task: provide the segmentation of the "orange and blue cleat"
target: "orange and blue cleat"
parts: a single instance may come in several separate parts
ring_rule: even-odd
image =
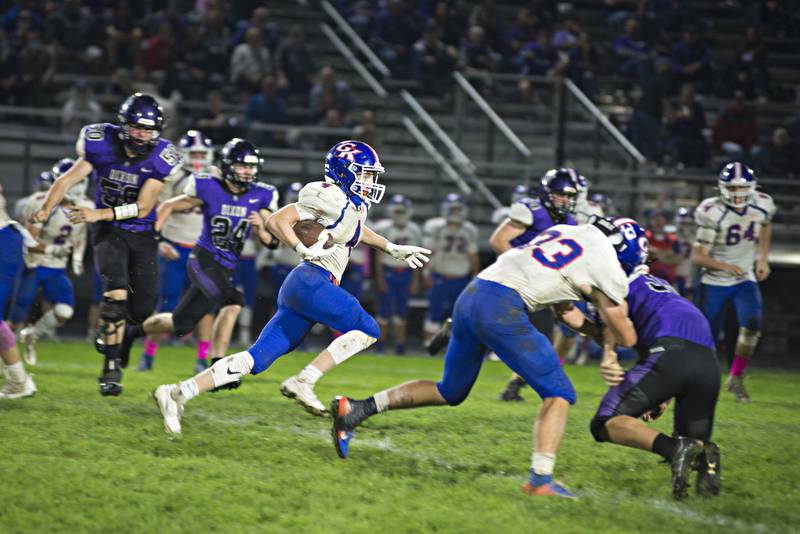
[[[522,491],[528,495],[545,496],[554,496],[566,498],[576,499],[579,497],[568,490],[562,485],[554,481],[547,482],[547,483],[535,486],[529,481],[522,485]]]

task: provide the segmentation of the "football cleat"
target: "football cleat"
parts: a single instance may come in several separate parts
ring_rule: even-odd
[[[676,438],[678,442],[671,462],[672,472],[672,485],[673,497],[679,500],[686,497],[689,483],[689,476],[691,471],[697,464],[698,459],[703,452],[703,442],[692,438],[679,437]]]
[[[451,337],[452,327],[452,318],[447,318],[443,324],[430,341],[427,346],[427,350],[431,356],[438,354],[443,349],[447,346]]]
[[[706,496],[715,496],[719,495],[721,488],[721,476],[720,449],[714,442],[707,442],[704,446],[703,452],[699,457],[697,466],[698,474],[696,485],[696,494]]]
[[[36,366],[37,362],[37,357],[36,346],[37,336],[34,327],[30,326],[25,328],[20,332],[20,336],[24,344],[24,361],[26,365]]]
[[[232,390],[237,389],[243,384],[241,378],[237,380],[214,388],[209,391],[213,393],[224,390]],[[211,359],[210,365],[212,366],[218,361],[223,358],[217,357]]]
[[[520,389],[527,383],[520,377],[515,377],[509,381],[505,390],[501,394],[498,399],[499,401],[514,402],[523,401],[524,399],[519,393]]]
[[[555,481],[551,481],[545,484],[534,486],[528,481],[522,485],[521,489],[526,495],[543,496],[555,496],[564,498],[577,499],[577,495],[569,491],[561,484]]]
[[[100,394],[103,396],[119,396],[122,392],[122,387],[121,380],[122,374],[118,367],[119,365],[119,360],[116,360],[117,365],[110,369],[105,369],[102,376],[99,379],[99,384]]]
[[[333,418],[332,433],[333,442],[339,457],[345,459],[348,457],[350,440],[354,437],[354,429],[360,421],[353,421],[354,412],[353,407],[356,401],[347,397],[340,396],[336,396],[331,404],[330,412]]]
[[[140,359],[137,370],[143,372],[151,371],[153,368],[154,357],[143,353]]]
[[[176,434],[181,434],[181,429],[180,420],[183,414],[184,406],[175,401],[171,394],[178,386],[175,384],[161,385],[155,389],[152,395],[160,410],[163,418],[164,428],[167,433]]]
[[[734,396],[736,401],[742,403],[750,403],[752,400],[745,387],[742,375],[737,377],[729,377],[727,383],[727,388]]]
[[[23,382],[16,383],[7,380],[0,391],[0,399],[9,400],[33,396],[38,391],[30,373],[28,374]]]
[[[311,384],[298,380],[296,376],[291,376],[282,383],[280,388],[281,392],[285,397],[296,400],[300,404],[311,414],[319,416],[326,416],[329,412],[317,397]]]

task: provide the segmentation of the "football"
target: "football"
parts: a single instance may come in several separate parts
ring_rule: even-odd
[[[300,240],[306,247],[311,247],[317,242],[319,235],[325,228],[320,223],[310,220],[301,220],[294,224],[293,229]],[[332,237],[329,236],[328,240],[324,247],[326,249],[333,246]]]

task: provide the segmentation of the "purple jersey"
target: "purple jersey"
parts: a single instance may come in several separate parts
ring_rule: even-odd
[[[180,168],[181,157],[173,144],[165,139],[158,139],[153,149],[147,155],[139,157],[128,157],[119,138],[120,127],[109,123],[86,125],[81,131],[76,147],[79,155],[92,164],[96,173],[95,180],[95,203],[97,208],[112,208],[125,204],[137,203],[139,192],[148,179],[163,181],[169,174]],[[146,232],[153,231],[157,211],[153,209],[147,216],[143,217],[111,222],[111,224],[122,229],[135,232]]]
[[[715,349],[715,344],[708,321],[697,307],[675,292],[668,282],[649,274],[637,276],[629,285],[629,293],[627,299],[630,317],[636,330],[638,339],[637,348],[641,354],[647,353],[659,337],[679,338],[700,345]]]
[[[277,192],[275,188],[269,185],[257,182],[252,183],[247,191],[240,194],[233,194],[227,189],[222,180],[206,174],[193,176],[186,187],[185,194],[202,199],[203,226],[202,233],[196,244],[215,255],[220,264],[230,269],[235,269],[243,247],[251,232],[251,225],[248,218],[251,213],[264,209],[269,210],[274,209]]]
[[[537,199],[524,198],[514,203],[512,207],[509,217],[514,221],[527,226],[523,233],[510,241],[510,244],[514,247],[526,245],[542,232],[548,229],[556,224],[545,207],[541,205]],[[573,216],[568,214],[565,221],[558,224],[572,225],[576,225],[577,223]],[[522,211],[520,218],[515,216],[517,211]],[[528,211],[526,212],[520,209],[521,206]]]

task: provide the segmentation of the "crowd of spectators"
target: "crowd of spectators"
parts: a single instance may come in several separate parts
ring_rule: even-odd
[[[501,9],[494,0],[333,0],[336,8],[392,71],[393,77],[417,80],[417,92],[440,96],[449,93],[454,68],[470,74],[480,91],[494,91],[487,73],[572,79],[590,97],[600,89],[599,78],[622,82],[633,111],[623,129],[649,161],[691,167],[708,167],[717,158],[740,158],[763,170],[789,166],[797,133],[789,128],[760,140],[753,105],[782,97],[770,75],[770,51],[797,51],[800,11],[791,2],[775,0],[718,0],[718,8],[745,29],[736,35],[740,43],[719,61],[718,32],[695,11],[691,0],[599,0],[606,39],[596,39],[583,27],[580,9],[558,0],[507,0]],[[0,104],[41,107],[62,106],[64,132],[97,116],[103,106],[107,111],[133,88],[149,88],[177,115],[178,102],[198,102],[191,118],[209,126],[214,140],[243,125],[252,128],[255,142],[274,147],[292,146],[295,139],[274,125],[301,124],[340,128],[369,127],[377,119],[356,106],[348,82],[312,53],[305,32],[313,27],[282,27],[274,21],[264,2],[212,0],[0,0]],[[77,85],[54,91],[56,77],[69,74],[103,76],[108,82]],[[537,102],[537,83],[522,78],[514,84],[513,97],[522,102]],[[703,101],[708,95],[731,100],[714,121],[707,121]],[[325,135],[310,135],[305,142],[325,143]],[[508,5],[517,6],[509,17]]]
[[[350,86],[328,65],[320,64],[308,46],[303,26],[279,27],[263,2],[211,0],[142,1],[134,0],[0,0],[0,105],[61,108],[61,129],[72,134],[83,124],[109,118],[121,100],[136,89],[154,94],[165,107],[172,127],[164,135],[179,136],[187,125],[204,129],[216,143],[223,143],[230,134],[248,126],[252,139],[263,146],[285,147],[295,143],[314,146],[327,140],[313,133],[302,137],[287,135],[287,125],[323,126],[335,124],[344,129],[364,126],[354,112]]]

